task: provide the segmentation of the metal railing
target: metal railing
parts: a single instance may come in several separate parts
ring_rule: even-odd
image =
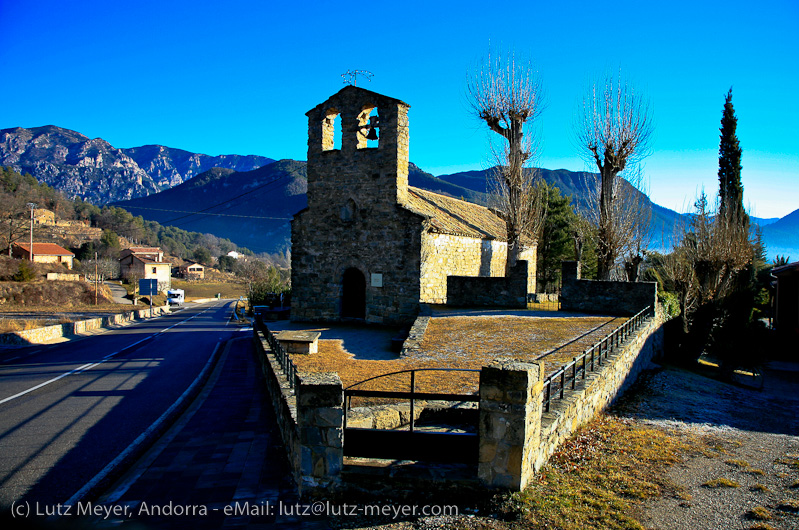
[[[571,389],[575,389],[579,378],[585,380],[588,372],[594,372],[602,366],[603,361],[607,361],[609,355],[631,335],[637,331],[645,321],[653,315],[653,306],[649,306],[644,309],[629,319],[622,325],[578,356],[545,379],[543,383],[544,387],[544,397],[543,404],[545,413],[549,411],[551,402],[555,399],[563,399],[566,387],[570,385]]]
[[[405,370],[387,373],[372,377],[351,385],[344,390],[345,410],[345,428],[347,413],[351,407],[352,397],[398,398],[410,401],[410,421],[409,428],[410,432],[414,432],[415,408],[416,400],[433,400],[467,402],[480,402],[479,394],[464,394],[444,393],[422,392],[416,391],[416,373],[437,371],[444,372],[480,372],[480,369],[434,368],[422,368]],[[404,373],[410,373],[409,391],[360,390],[353,387],[378,379]]]
[[[297,367],[291,359],[273,333],[268,328],[260,317],[256,317],[256,325],[263,334],[282,370],[288,382],[290,389],[295,390],[296,382]]]

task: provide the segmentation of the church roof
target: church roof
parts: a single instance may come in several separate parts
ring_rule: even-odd
[[[440,233],[486,239],[492,239],[502,241],[507,241],[506,225],[504,220],[487,208],[479,205],[409,186],[408,191],[408,202],[404,205],[407,209],[428,219],[431,231]]]
[[[408,104],[398,99],[359,87],[348,85],[343,88],[335,94],[331,96],[324,102],[317,105],[305,114],[310,115],[311,113],[323,111],[330,107],[331,103],[338,102],[341,98],[360,97],[365,97],[369,99],[373,99],[375,104],[388,104],[392,103],[402,105],[406,107],[411,107]]]

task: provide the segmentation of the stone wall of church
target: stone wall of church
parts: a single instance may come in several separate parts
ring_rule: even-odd
[[[422,264],[420,284],[421,294],[421,302],[433,304],[447,304],[447,276],[486,277],[501,277],[505,275],[505,264],[507,256],[507,243],[502,241],[477,239],[468,237],[426,232],[422,237]],[[531,273],[528,277],[528,293],[535,293],[536,247],[531,247],[521,252],[520,259],[528,261],[528,266]]]
[[[365,201],[362,207],[358,207],[358,219],[345,221],[329,212],[306,210],[297,215],[292,223],[292,320],[339,320],[342,316],[343,280],[345,271],[353,267],[362,274],[366,285],[365,298],[365,321],[387,324],[402,324],[413,322],[419,308],[419,273],[421,249],[420,219],[415,215],[396,206],[392,212],[373,212],[369,201]]]
[[[422,303],[445,304],[447,300],[447,276],[504,276],[507,243],[501,241],[487,240],[437,233],[425,233],[422,237],[422,261],[420,285]]]

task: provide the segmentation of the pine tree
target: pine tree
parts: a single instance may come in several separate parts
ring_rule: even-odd
[[[719,214],[728,220],[736,223],[740,222],[744,227],[748,227],[748,217],[743,206],[743,186],[741,182],[741,164],[742,152],[736,132],[737,126],[737,120],[732,102],[732,87],[726,95],[720,131],[719,164],[718,174],[719,178]]]
[[[561,262],[566,259],[574,259],[572,236],[572,229],[574,214],[570,201],[570,196],[565,197],[561,195],[559,188],[541,181],[540,185],[547,202],[546,215],[537,247],[537,291],[549,293],[556,292],[560,281]]]

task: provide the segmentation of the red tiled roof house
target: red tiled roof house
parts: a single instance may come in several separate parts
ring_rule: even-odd
[[[33,261],[36,263],[59,263],[72,270],[75,254],[56,244],[52,243],[39,243],[33,242]],[[12,257],[19,259],[26,259],[30,260],[30,244],[26,243],[18,243],[13,245],[12,250]]]

